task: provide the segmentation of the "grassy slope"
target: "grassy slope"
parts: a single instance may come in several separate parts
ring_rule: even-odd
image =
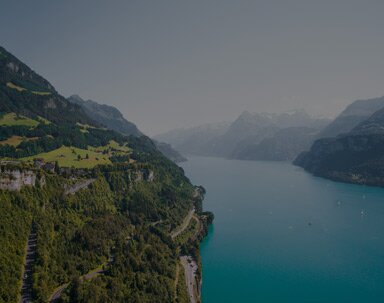
[[[13,113],[8,113],[0,117],[0,126],[24,126],[35,127],[40,124],[40,122],[23,116],[18,116],[17,114]]]
[[[63,146],[55,150],[45,153],[43,153],[20,159],[21,161],[32,162],[36,158],[42,158],[46,162],[58,162],[59,166],[64,167],[87,168],[92,168],[98,165],[112,164],[109,157],[115,155],[128,155],[131,153],[131,149],[126,145],[121,146],[115,141],[111,140],[108,145],[97,147],[88,147],[88,149],[79,149],[81,148]],[[15,144],[19,141],[15,138],[10,142]],[[6,144],[3,140],[1,143]],[[78,159],[79,154],[81,159]]]
[[[58,149],[54,150],[50,152],[38,154],[30,157],[22,158],[21,161],[31,161],[36,158],[43,158],[47,162],[53,162],[57,161],[61,167],[72,167],[79,168],[91,168],[99,164],[110,164],[111,162],[106,154],[99,153],[91,150],[80,149],[80,148],[62,146]],[[77,159],[80,154],[81,159],[79,160]],[[86,158],[88,154],[88,159]]]

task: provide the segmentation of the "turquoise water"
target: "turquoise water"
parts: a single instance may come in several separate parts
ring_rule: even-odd
[[[202,295],[203,303],[246,302],[384,302],[384,189],[338,183],[314,177],[300,169],[287,163],[262,162],[227,160],[215,158],[193,157],[182,166],[194,184],[202,184],[208,190],[203,208],[215,212],[215,220],[208,236],[202,244],[201,249],[203,264],[203,286]]]

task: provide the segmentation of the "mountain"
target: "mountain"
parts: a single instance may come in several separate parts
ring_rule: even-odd
[[[166,133],[155,136],[154,137],[155,140],[165,142],[171,145],[175,149],[183,154],[200,155],[208,156],[213,154],[214,144],[213,140],[214,140],[224,134],[227,130],[229,126],[229,123],[225,122],[218,123],[206,124],[197,127],[178,129],[172,130]]]
[[[287,128],[284,128],[278,131],[270,137],[264,139],[254,144],[247,142],[238,144],[239,147],[232,152],[231,158],[237,159],[250,160],[279,161],[292,161],[301,152],[308,149],[311,145],[315,137],[319,130],[314,128],[304,127],[291,127]]]
[[[367,134],[367,135],[374,134],[380,134],[380,135],[384,134],[384,104],[383,107],[379,110],[375,112],[367,119],[363,121],[354,128],[351,130],[350,134],[358,135],[362,135]]]
[[[303,152],[293,163],[316,175],[344,182],[380,186],[384,186],[384,113],[384,109],[380,109],[346,133],[332,138],[317,139],[308,152]],[[382,100],[383,98],[366,100],[370,103],[374,100]]]
[[[272,121],[274,117],[268,114],[261,114],[257,113],[253,114],[245,111],[232,123],[224,134],[214,140],[214,154],[218,156],[229,157],[233,152],[236,146],[241,142],[245,143],[247,138],[252,138],[252,143],[257,143],[261,141],[265,138],[271,136],[279,129],[274,125]]]
[[[189,295],[180,263],[181,257],[191,259],[199,265],[199,244],[213,218],[212,214],[202,211],[204,189],[192,185],[181,168],[160,153],[152,140],[145,136],[126,136],[94,121],[81,106],[71,103],[59,94],[50,83],[1,47],[0,52],[0,211],[0,302],[175,302],[189,302]],[[201,280],[201,268],[193,274],[198,286]]]
[[[380,109],[384,107],[384,97],[379,98],[375,98],[366,100],[358,100],[349,105],[344,111],[321,132],[318,134],[318,138],[335,137],[340,134],[347,133],[350,131],[360,123],[371,116],[375,112]]]
[[[114,130],[124,135],[141,136],[144,134],[138,129],[136,125],[129,121],[125,119],[122,113],[115,107],[103,104],[100,104],[92,100],[83,100],[80,96],[76,95],[71,95],[68,99],[71,103],[79,105],[83,109],[85,113],[100,124],[105,126],[110,129]],[[181,155],[180,153],[175,150],[168,144],[160,142],[155,142],[156,147],[168,158],[176,163],[186,161],[186,158]]]
[[[309,147],[316,135],[325,125],[330,122],[326,119],[319,119],[313,118],[303,111],[295,111],[279,114],[257,113],[252,113],[245,111],[233,123],[215,124],[210,124],[188,129],[174,130],[162,135],[157,136],[156,138],[171,144],[175,149],[187,154],[205,155],[239,159],[266,160],[291,160],[295,158],[297,154]]]
[[[92,100],[83,100],[80,96],[76,95],[71,95],[68,99],[71,103],[76,104],[83,108],[84,112],[91,117],[96,121],[110,129],[114,130],[121,133],[125,135],[141,136],[142,134],[135,125],[124,118],[121,112],[117,109],[115,107],[103,104],[100,104]]]
[[[313,118],[303,111],[295,111],[279,114],[255,113],[243,112],[231,125],[226,133],[220,138],[216,144],[216,150],[217,154],[227,157],[238,159],[269,160],[287,160],[292,159],[292,155],[302,151],[302,147],[308,145],[312,135],[321,129],[328,121],[325,119],[319,119]],[[263,154],[263,150],[271,152],[266,158]],[[288,143],[285,136],[289,136],[293,140]]]
[[[92,119],[88,117],[80,107],[71,103],[59,94],[50,83],[35,72],[2,47],[0,47],[0,101],[0,112],[16,112],[20,114],[34,118],[42,117],[54,123],[75,123],[77,122],[91,125],[95,124]]]

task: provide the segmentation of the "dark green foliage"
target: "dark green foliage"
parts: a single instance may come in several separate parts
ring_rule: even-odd
[[[127,241],[117,241],[114,253],[114,259],[105,274],[90,281],[85,281],[79,285],[75,280],[62,298],[62,302],[72,302],[76,297],[81,302],[131,302],[139,303],[172,302],[174,294],[173,284],[175,277],[175,273],[177,258],[175,249],[170,247],[168,243],[162,241],[152,229],[140,228],[136,230],[135,235]]]
[[[16,302],[20,291],[24,254],[32,222],[37,235],[36,260],[33,266],[33,302],[47,302],[56,287],[70,282],[70,286],[61,298],[61,302],[173,302],[175,293],[174,280],[180,249],[170,238],[169,232],[182,222],[193,206],[199,212],[201,208],[201,200],[193,196],[194,188],[184,174],[183,170],[167,159],[157,150],[153,142],[147,137],[126,137],[114,131],[91,127],[82,131],[77,122],[94,125],[78,106],[70,103],[58,94],[50,84],[2,48],[0,48],[0,113],[13,112],[36,119],[40,116],[50,120],[51,124],[41,124],[33,129],[23,126],[0,126],[0,140],[15,136],[39,139],[22,142],[17,148],[7,145],[0,146],[0,158],[6,157],[19,158],[53,150],[63,145],[81,148],[104,146],[113,140],[121,144],[127,143],[132,150],[130,157],[135,163],[126,163],[127,157],[115,157],[112,165],[100,165],[88,170],[64,169],[57,167],[55,173],[33,170],[46,182],[39,181],[36,187],[23,187],[19,193],[0,190],[0,302]],[[90,185],[72,194],[65,195],[65,189],[77,182],[83,182],[85,178],[92,178]],[[185,244],[185,250],[198,257],[198,245],[194,242]],[[88,281],[83,279],[84,274],[99,272]],[[8,81],[26,90],[22,91],[7,86]],[[37,95],[32,91],[49,92],[49,95]]]
[[[48,152],[63,146],[72,146],[85,149],[89,146],[97,147],[107,145],[112,140],[121,143],[125,142],[127,138],[120,134],[109,130],[97,129],[91,129],[86,133],[81,132],[80,127],[76,125],[62,125],[58,126],[54,124],[44,125],[42,124],[37,127],[32,129],[24,126],[4,126],[0,127],[0,140],[4,140],[12,136],[24,136],[28,138],[38,138],[37,140],[23,141],[17,148],[9,145],[0,145],[0,157],[6,157],[19,158],[31,156],[44,152]]]
[[[12,194],[0,191],[0,212],[1,216],[0,223],[0,238],[1,242],[0,249],[0,302],[14,302],[20,286],[21,270],[21,264],[23,263],[25,244],[27,240],[31,223],[31,215],[29,211],[28,201],[23,194]]]
[[[295,161],[294,164],[301,166],[310,172],[316,175],[329,178],[337,181],[380,186],[384,186],[384,163],[383,159],[384,147],[384,134],[351,134],[334,138],[322,139],[316,141],[309,152],[302,153]]]
[[[36,188],[23,190],[19,193],[1,192],[2,207],[8,207],[2,211],[10,214],[12,220],[4,227],[13,243],[8,245],[0,257],[0,267],[6,266],[11,272],[1,271],[0,278],[8,285],[7,279],[13,276],[16,282],[20,281],[21,261],[32,218],[34,219],[38,236],[37,261],[34,267],[34,294],[36,302],[45,302],[52,293],[54,288],[103,265],[108,268],[107,274],[76,286],[85,302],[93,302],[95,294],[106,302],[170,302],[173,295],[173,277],[178,256],[175,245],[169,235],[169,230],[181,222],[194,202],[192,198],[193,188],[177,167],[172,162],[165,160],[166,166],[154,166],[150,163],[138,163],[134,165],[120,164],[96,168],[91,174],[98,179],[89,186],[73,195],[63,196],[63,186],[72,182],[68,179],[52,175],[46,175],[47,183],[43,189]],[[148,182],[144,180],[139,182],[132,180],[130,175],[150,168],[154,169],[155,176],[164,176],[163,180]],[[13,288],[7,287],[0,291],[6,303],[17,295],[18,285]],[[20,232],[12,226],[13,221],[19,222],[25,221]],[[9,255],[11,245],[21,253]],[[7,259],[13,257],[14,267],[8,267]],[[161,222],[158,227],[147,225],[155,221]],[[108,261],[112,256],[113,262],[107,266]],[[71,298],[69,289],[67,299]],[[173,184],[185,184],[180,187]],[[19,234],[25,235],[19,238]]]

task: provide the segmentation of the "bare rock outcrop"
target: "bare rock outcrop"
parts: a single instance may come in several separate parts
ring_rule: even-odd
[[[0,189],[5,190],[15,191],[19,191],[22,187],[27,186],[32,186],[32,187],[36,185],[37,177],[35,173],[31,170],[13,169],[9,169],[0,167]]]

